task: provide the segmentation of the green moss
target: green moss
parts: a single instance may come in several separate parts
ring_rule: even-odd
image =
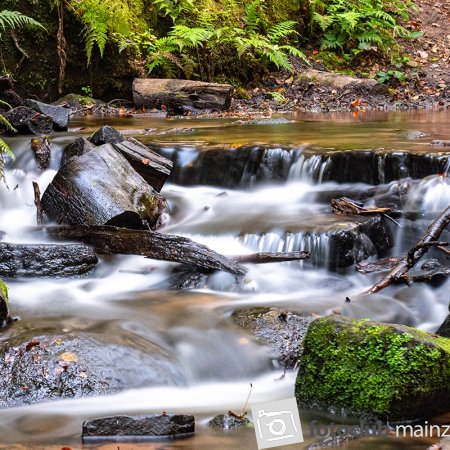
[[[381,324],[368,321],[353,321],[343,318],[329,317],[313,322],[305,338],[300,370],[297,378],[296,393],[299,402],[304,405],[314,405],[326,408],[339,409],[351,413],[395,419],[421,417],[425,410],[436,407],[450,397],[450,339],[441,338],[404,326]]]

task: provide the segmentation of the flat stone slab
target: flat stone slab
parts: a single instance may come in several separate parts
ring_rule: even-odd
[[[162,414],[154,414],[142,416],[114,416],[85,421],[82,427],[82,435],[83,439],[106,439],[114,437],[129,438],[140,438],[171,437],[180,435],[191,434],[195,432],[195,420],[193,415],[184,415],[166,414]]]

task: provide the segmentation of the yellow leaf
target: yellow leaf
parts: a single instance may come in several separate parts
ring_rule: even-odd
[[[77,362],[77,357],[74,353],[68,352],[66,352],[62,354],[60,358],[61,358],[62,361],[69,362]]]

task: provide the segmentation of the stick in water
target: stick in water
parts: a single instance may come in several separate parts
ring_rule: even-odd
[[[38,183],[33,181],[32,183],[34,192],[34,203],[36,207],[36,215],[37,225],[39,226],[43,225],[44,222],[43,217],[43,212],[41,202],[41,196],[40,189]]]

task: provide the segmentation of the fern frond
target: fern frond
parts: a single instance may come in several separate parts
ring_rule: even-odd
[[[0,28],[3,28],[5,31],[7,28],[14,29],[22,27],[31,26],[40,28],[46,31],[45,27],[37,21],[32,18],[25,15],[17,11],[3,10],[0,13]]]
[[[12,106],[8,103],[5,101],[0,99],[0,105],[8,107],[10,109],[12,109]]]
[[[265,54],[270,61],[275,64],[275,66],[279,69],[285,69],[289,71],[292,71],[292,66],[286,54],[281,51],[278,50],[278,49],[270,48],[266,50]]]
[[[1,114],[0,115],[0,125],[4,126],[2,127],[8,130],[16,133],[17,131],[5,117]]]
[[[9,146],[4,140],[0,138],[0,155],[2,158],[3,161],[3,155],[5,154],[9,155],[9,156],[14,163],[16,160],[16,158],[14,154]]]
[[[268,30],[268,34],[272,41],[276,42],[281,38],[289,36],[293,34],[298,34],[294,28],[297,22],[293,21],[285,21],[274,25]]]
[[[302,52],[298,49],[292,46],[288,45],[284,45],[277,47],[281,50],[284,50],[293,56],[301,59],[310,65],[311,64],[309,60],[303,52]]]

